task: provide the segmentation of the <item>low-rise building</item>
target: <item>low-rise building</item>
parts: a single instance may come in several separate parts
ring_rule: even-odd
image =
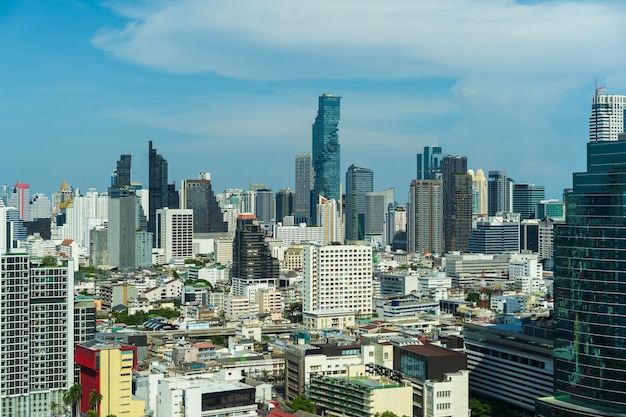
[[[321,310],[303,311],[303,324],[305,329],[311,331],[320,331],[326,329],[347,329],[355,325],[355,315],[354,311],[347,309],[329,309],[325,310]]]

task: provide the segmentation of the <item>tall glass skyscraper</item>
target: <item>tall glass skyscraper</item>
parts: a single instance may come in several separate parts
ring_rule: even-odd
[[[314,181],[314,175],[312,165],[312,152],[296,153],[295,162],[295,193],[294,210],[297,215],[309,219],[310,215],[310,199]]]
[[[158,154],[156,148],[153,148],[153,143],[149,140],[149,202],[148,231],[154,234],[156,229],[156,210],[161,208],[168,207],[168,166],[167,162],[162,155]]]
[[[346,190],[345,237],[347,242],[356,241],[360,241],[365,239],[365,223],[366,209],[365,198],[366,192],[373,192],[373,172],[366,168],[357,167],[352,164],[348,169],[346,175]]]
[[[573,188],[566,198],[566,223],[555,228],[554,255],[554,283],[556,327],[554,349],[554,397],[537,400],[536,416],[626,416],[626,312],[626,157],[626,139],[623,135],[616,141],[593,141],[587,144],[587,171],[573,174]]]
[[[312,127],[312,164],[314,172],[314,185],[313,189],[314,195],[321,195],[328,199],[340,200],[340,148],[338,132],[338,125],[340,117],[340,97],[329,94],[323,94],[319,99],[319,105],[318,112]],[[317,197],[311,200],[317,203]]]
[[[422,154],[417,154],[417,179],[421,180],[438,179],[438,174],[442,174],[442,163],[445,156],[442,152],[442,148],[439,146],[434,146],[425,146]]]
[[[542,185],[528,184],[522,183],[524,184],[514,184],[513,193],[513,212],[520,214],[520,219],[523,220],[536,218],[535,213],[536,204],[545,199],[545,187]]]

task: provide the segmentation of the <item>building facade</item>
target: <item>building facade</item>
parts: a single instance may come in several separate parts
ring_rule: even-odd
[[[365,223],[366,209],[365,198],[366,192],[373,192],[373,172],[368,169],[351,165],[346,172],[346,195],[345,200],[346,204],[345,215],[345,238],[347,242],[363,241],[365,238]]]
[[[618,140],[618,135],[624,132],[624,112],[626,108],[626,96],[620,95],[607,95],[604,87],[598,87],[595,94],[592,99],[592,110],[590,120],[589,138],[590,142],[597,141]]]
[[[442,164],[443,218],[444,240],[444,251],[467,251],[468,247],[468,241],[472,228],[472,178],[467,172],[467,158],[463,156],[445,156]]]
[[[407,208],[407,251],[411,253],[421,253],[426,252],[443,254],[444,233],[443,235],[443,199],[442,184],[440,180],[412,180],[409,193],[409,202]]]
[[[520,219],[523,220],[536,218],[536,205],[541,201],[545,200],[545,186],[532,184],[518,183],[513,185],[513,212],[520,214]]]
[[[313,189],[314,175],[312,164],[312,152],[296,153],[295,162],[295,193],[294,210],[297,215],[306,218],[308,224],[310,221],[310,208],[311,190]]]
[[[209,173],[201,173],[199,179],[195,180],[183,180],[181,186],[180,208],[193,210],[193,233],[211,233],[218,232],[223,233],[228,232],[228,225],[224,220],[223,215],[212,189],[211,179]]]
[[[164,258],[166,263],[170,263],[172,259],[184,260],[193,258],[193,245],[194,211],[191,209],[173,209],[165,208],[156,210],[156,228],[158,247],[164,250]]]

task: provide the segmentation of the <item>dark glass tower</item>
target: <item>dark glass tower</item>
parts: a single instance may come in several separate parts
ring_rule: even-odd
[[[421,180],[438,179],[437,176],[442,173],[442,161],[445,156],[442,152],[442,148],[439,146],[425,146],[422,154],[417,154],[417,179]]]
[[[168,187],[168,166],[167,162],[157,151],[153,146],[152,141],[149,141],[149,210],[148,231],[155,234],[156,224],[156,210],[161,208],[168,207],[169,194]]]
[[[373,172],[366,168],[357,167],[351,164],[346,173],[346,196],[345,201],[346,205],[345,216],[346,225],[345,232],[345,239],[349,242],[363,240],[365,239],[365,214],[366,210],[365,197],[365,193],[373,191]]]
[[[520,220],[535,219],[535,210],[537,203],[545,199],[545,188],[543,185],[527,184],[514,184],[513,193],[513,212],[520,214]]]
[[[183,180],[182,185],[182,208],[193,210],[193,233],[201,233],[228,232],[228,224],[223,219],[223,215],[212,189],[211,181],[207,176],[206,178],[194,180]]]
[[[506,171],[489,171],[488,176],[488,194],[488,216],[494,216],[499,212],[511,212],[512,208],[512,189],[513,183],[512,179],[508,178]]]
[[[573,190],[566,197],[566,223],[556,227],[554,246],[554,284],[556,329],[554,349],[555,374],[554,378],[555,396],[539,400],[536,411],[538,416],[626,416],[626,157],[626,140],[620,135],[620,140],[591,142],[587,144],[587,172],[573,174]]]
[[[312,127],[312,164],[314,172],[314,185],[313,189],[314,195],[321,195],[329,199],[334,199],[339,202],[340,196],[340,148],[338,132],[338,125],[340,117],[340,97],[329,94],[325,94],[319,97],[319,105],[318,112]],[[317,197],[310,200],[317,202]]]
[[[123,154],[117,162],[117,168],[113,176],[113,180],[111,185],[114,187],[122,187],[131,185],[131,155],[127,154]]]
[[[467,251],[469,238],[472,231],[472,178],[467,172],[467,158],[463,156],[445,156],[442,163],[443,213],[444,237],[444,252],[457,251]]]
[[[283,222],[283,218],[286,216],[291,216],[294,212],[294,193],[289,189],[282,189],[277,192],[275,197],[276,213],[276,222]]]

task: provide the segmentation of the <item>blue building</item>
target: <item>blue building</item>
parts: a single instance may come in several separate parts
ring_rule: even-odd
[[[438,174],[442,174],[442,167],[443,159],[446,155],[442,153],[442,148],[439,146],[425,146],[422,154],[417,154],[417,175],[416,179],[421,180],[425,180],[438,179]]]
[[[338,125],[340,117],[340,97],[329,94],[323,94],[319,99],[319,105],[318,112],[312,127],[312,164],[315,177],[314,182],[313,192],[315,196],[321,195],[328,199],[340,200],[340,148],[338,132]],[[317,203],[317,198],[312,198],[311,201]]]
[[[366,206],[365,199],[366,193],[373,191],[373,172],[366,168],[357,167],[351,164],[346,173],[346,196],[345,200],[346,204],[345,215],[345,238],[347,242],[365,240],[365,224]]]

